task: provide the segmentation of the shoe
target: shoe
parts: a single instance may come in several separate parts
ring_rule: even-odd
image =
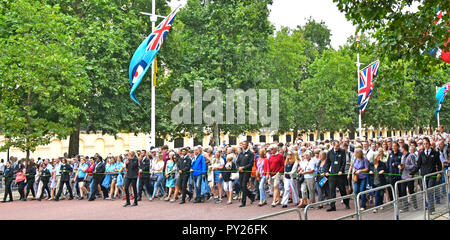
[[[88,201],[94,201],[96,199],[90,198],[89,197]]]
[[[24,201],[28,201],[27,200],[26,198],[24,198],[20,200]]]
[[[336,211],[336,208],[330,208],[326,210],[327,212]]]
[[[163,200],[165,201],[169,201],[170,200],[169,197],[167,197]]]
[[[138,206],[138,204],[139,203],[135,202],[131,205],[134,206]]]
[[[130,205],[130,203],[126,203],[122,206],[125,207],[126,207]]]
[[[364,211],[366,209],[362,207],[361,209],[360,207],[360,211]]]
[[[288,203],[292,203],[293,201],[294,200],[290,199],[289,198]]]
[[[374,208],[373,213],[377,213],[378,211],[379,210],[375,209]]]
[[[43,199],[39,198],[36,200],[40,201]]]
[[[2,201],[1,202],[1,203],[5,203],[8,202],[4,200]]]
[[[81,197],[76,198],[79,200],[83,200],[85,198]]]
[[[73,197],[69,197],[68,200],[73,200]]]
[[[152,196],[149,200],[149,201],[153,201],[154,199]]]
[[[245,207],[246,205],[241,203],[239,206],[240,207]]]
[[[227,201],[227,205],[233,204],[232,203],[232,201]]]
[[[55,201],[59,201],[59,198],[54,198],[56,199],[52,199]]]
[[[131,195],[130,199],[134,199],[134,197],[135,196]]]
[[[202,202],[198,199],[196,199],[192,202],[195,203],[199,203]]]
[[[276,207],[278,205],[276,203],[272,203],[271,205],[272,207]]]
[[[181,201],[181,202],[178,203],[180,204],[185,204],[185,201]]]
[[[350,209],[350,206],[348,204],[344,207],[347,209]]]
[[[289,206],[285,205],[282,205],[282,208],[287,208]]]
[[[141,201],[141,197],[139,197],[138,196],[137,201]]]
[[[175,202],[175,199],[172,199],[168,202]]]

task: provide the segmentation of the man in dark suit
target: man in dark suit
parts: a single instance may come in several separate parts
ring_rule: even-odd
[[[128,157],[125,163],[126,167],[126,174],[124,183],[124,187],[126,195],[126,202],[123,206],[125,207],[130,205],[130,197],[129,188],[131,184],[133,190],[134,200],[133,206],[137,206],[138,204],[138,197],[136,186],[139,168],[139,164],[134,151],[131,151],[128,155]]]
[[[189,195],[189,199],[192,199],[193,193],[188,192],[187,191],[187,187],[188,181],[190,174],[191,164],[191,160],[189,156],[187,154],[187,149],[183,148],[180,153],[182,155],[177,163],[177,165],[180,176],[177,182],[178,187],[182,190],[182,198],[180,203],[178,204],[184,204],[185,202],[186,194],[188,193]]]
[[[334,148],[330,151],[328,153],[326,161],[324,167],[326,171],[326,175],[329,179],[329,191],[330,199],[336,198],[336,187],[339,188],[339,191],[342,197],[346,195],[346,190],[345,186],[346,180],[346,175],[344,175],[345,171],[346,161],[346,155],[344,149],[341,149],[339,142],[335,141],[334,144]],[[326,211],[336,211],[335,202],[330,203],[330,208]],[[349,203],[349,199],[345,199],[344,202],[346,209],[350,209]]]
[[[238,207],[244,207],[246,204],[246,197],[248,196],[252,204],[255,200],[255,195],[249,191],[247,185],[251,175],[251,171],[254,163],[254,154],[250,149],[248,146],[249,145],[247,141],[244,141],[242,146],[243,148],[242,152],[240,152],[237,158],[236,164],[239,170],[239,183],[241,187],[241,189],[243,193],[241,201],[241,205]]]
[[[106,190],[103,186],[101,186],[105,171],[106,171],[106,165],[101,156],[97,154],[96,155],[96,161],[95,167],[93,173],[93,189],[92,194],[88,200],[91,201],[95,200],[97,193],[99,185],[100,185],[100,189],[103,191],[103,195],[105,199],[108,195],[108,194]]]
[[[431,148],[430,140],[426,136],[423,140],[424,144],[424,149],[419,155],[417,163],[417,167],[411,172],[410,176],[416,174],[420,169],[420,174],[423,176],[428,174],[437,172],[442,170],[442,165],[439,156],[439,152]],[[434,204],[435,194],[435,190],[428,191],[429,210],[432,214],[435,210]],[[432,176],[427,178],[426,187],[430,188],[436,185],[436,180],[440,177]]]

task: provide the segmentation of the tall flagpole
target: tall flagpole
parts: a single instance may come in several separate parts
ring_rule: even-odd
[[[359,61],[359,50],[360,36],[357,35],[356,37],[357,47],[357,63],[356,61],[357,69],[357,79],[358,85],[357,96],[359,95],[360,83],[360,68],[361,64]],[[362,124],[361,111],[358,105],[359,117],[359,136],[361,139],[362,135]]]
[[[440,120],[439,116],[440,110],[439,112],[438,110],[437,115],[437,125],[439,129],[440,124]],[[438,92],[438,88],[436,85],[436,94]],[[439,104],[439,110],[442,109],[441,108],[441,104]]]
[[[156,146],[155,141],[155,88],[154,77],[155,67],[154,65],[155,61],[153,61],[151,67],[152,71],[151,78],[151,86],[152,84],[151,91],[151,141],[150,145],[152,146]],[[156,22],[157,20],[156,12],[155,0],[152,0],[152,14],[150,17],[150,19],[152,23],[152,31],[154,31]]]

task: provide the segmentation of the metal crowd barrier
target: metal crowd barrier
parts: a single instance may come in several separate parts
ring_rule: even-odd
[[[388,214],[392,214],[391,219],[395,220],[396,218],[395,212],[397,212],[398,206],[397,198],[396,194],[393,194],[394,200],[372,208],[363,210],[360,210],[360,205],[361,195],[366,195],[366,198],[369,193],[374,192],[379,190],[383,190],[383,191],[387,188],[391,188],[392,192],[394,189],[391,184],[387,184],[379,187],[368,190],[358,193],[356,200],[357,204],[357,212],[358,220],[363,220],[363,216],[367,218],[367,220],[371,219],[374,220],[376,219],[381,220],[385,220],[388,218],[384,217]],[[371,213],[370,218],[367,213],[371,212],[376,209],[377,213],[375,214]],[[392,210],[391,207],[392,205],[394,211],[389,211]]]
[[[260,220],[276,216],[286,214],[292,212],[296,212],[298,216],[299,219],[297,220],[302,220],[301,213],[297,208],[293,208],[293,209],[286,210],[270,214],[254,218],[248,220]]]
[[[412,181],[414,185],[416,180],[423,184],[423,177],[416,177],[414,178],[398,181],[395,184],[395,194],[397,197],[398,208],[395,214],[397,220],[426,220],[427,215],[426,212],[426,191],[424,190],[412,194],[410,193],[407,195],[400,197],[400,184],[404,183],[405,184]],[[414,204],[410,204],[408,200],[412,200],[410,201]],[[403,211],[408,207],[408,211]],[[415,208],[411,209],[411,205]]]
[[[441,216],[446,214],[450,212],[449,191],[449,187],[448,178],[444,170],[439,172],[431,173],[424,176],[424,190],[426,193],[426,209],[428,219],[431,220],[435,219]],[[427,180],[431,177],[437,176],[440,175],[444,176],[444,182],[436,185],[432,187],[428,187]],[[442,177],[436,178],[436,183],[442,179]],[[434,207],[434,211],[432,213],[432,206]]]
[[[305,208],[304,212],[304,216],[305,220],[308,220],[308,211],[313,207],[321,205],[324,205],[328,203],[335,202],[346,199],[353,199],[355,203],[355,211],[354,213],[343,216],[336,219],[335,220],[346,220],[354,219],[356,220],[357,213],[356,210],[356,195],[354,194],[350,194],[348,195],[342,196],[337,198],[326,200],[319,202],[311,204],[308,204]]]

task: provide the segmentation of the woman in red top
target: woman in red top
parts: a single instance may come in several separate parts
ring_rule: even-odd
[[[268,162],[269,167],[269,171],[267,175],[265,176],[269,179],[269,183],[272,185],[274,191],[273,196],[273,200],[272,207],[275,207],[280,204],[281,198],[280,200],[280,196],[279,185],[282,179],[284,171],[284,158],[282,154],[278,152],[278,146],[276,145],[271,145],[269,148],[270,152],[271,150],[271,155]]]

